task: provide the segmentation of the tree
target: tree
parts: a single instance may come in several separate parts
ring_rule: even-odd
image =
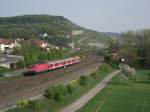
[[[32,109],[32,112],[34,110],[36,112],[45,112],[46,108],[44,102],[41,100],[35,100],[33,101],[32,99],[30,102],[29,100],[27,107],[31,109]]]
[[[93,79],[97,79],[97,75],[94,71],[94,73],[91,73],[90,75]]]
[[[125,64],[121,65],[120,66],[121,70],[120,77],[124,79],[125,81],[125,85],[127,85],[127,81],[130,76],[131,76],[132,80],[134,78],[136,78],[136,70],[135,69],[130,67],[129,65]]]
[[[54,97],[54,92],[55,92],[53,87],[49,87],[51,88],[46,89],[44,93],[44,96],[50,99],[53,99]]]
[[[64,96],[61,90],[57,88],[55,88],[54,99],[55,100],[59,102],[62,102],[60,101],[64,100]]]
[[[119,43],[118,43],[120,47],[119,48],[120,57],[126,58],[125,59],[125,63],[129,64],[136,67],[139,67],[139,64],[141,68],[142,67],[150,68],[150,64],[149,64],[150,62],[148,57],[150,56],[150,29],[143,29],[145,30],[134,31],[130,31],[122,33],[120,38],[118,39]]]
[[[120,56],[124,58],[125,59],[125,63],[126,63],[132,66],[135,65],[133,66],[137,66],[136,63],[137,65],[138,54],[137,53],[137,49],[132,47],[124,47],[126,48],[122,48],[119,52]]]
[[[105,73],[110,72],[112,69],[112,67],[108,64],[105,63],[101,65],[99,69],[100,72]]]
[[[129,31],[125,32],[121,34],[121,38],[123,43],[122,42],[123,46],[130,46],[128,47],[132,46],[133,42],[134,42],[134,38],[135,36],[133,31]]]
[[[16,63],[17,68],[20,69],[24,68],[25,66],[25,65],[24,61],[20,60]]]
[[[79,80],[79,84],[84,87],[87,86],[87,77],[85,76],[81,76]]]
[[[69,94],[72,94],[75,88],[73,85],[74,84],[67,84],[67,90]]]

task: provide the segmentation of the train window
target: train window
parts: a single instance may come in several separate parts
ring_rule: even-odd
[[[49,67],[53,67],[53,64],[49,64]]]
[[[64,63],[66,62],[61,62],[62,65],[66,64]]]
[[[32,66],[28,68],[34,69],[37,67],[34,66]]]
[[[60,64],[59,63],[55,63],[54,66],[59,66]]]

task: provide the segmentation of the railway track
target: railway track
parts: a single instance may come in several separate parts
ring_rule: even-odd
[[[64,83],[71,79],[76,78],[83,74],[87,72],[94,72],[91,70],[95,70],[99,67],[100,63],[101,62],[96,62],[96,57],[94,56],[90,56],[86,58],[81,62],[81,63],[73,65],[72,66],[61,69],[47,73],[46,73],[39,75],[30,77],[26,77],[18,78],[18,79],[7,82],[8,81],[1,81],[0,84],[0,109],[13,105],[19,100],[25,98],[31,98],[43,92],[48,86],[60,83]]]

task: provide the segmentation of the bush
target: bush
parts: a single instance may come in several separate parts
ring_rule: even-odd
[[[58,85],[58,86],[47,88],[49,89],[45,90],[44,96],[50,99],[52,99],[60,102],[60,101],[64,100],[65,97],[63,96],[67,95],[68,91],[66,86],[64,85]]]
[[[24,61],[19,60],[16,64],[17,68],[17,69],[21,69],[25,67],[25,65]]]
[[[108,64],[104,63],[106,64],[101,65],[99,69],[100,72],[102,72],[106,73],[112,71],[112,67]]]
[[[75,88],[73,84],[68,84],[67,86],[67,90],[69,94],[72,94]]]
[[[44,93],[44,96],[50,99],[53,99],[54,97],[54,92],[55,92],[53,87],[49,87],[51,88],[46,89]]]
[[[29,102],[27,101],[29,100],[24,99],[17,102],[18,107],[19,106],[27,106]]]
[[[84,87],[87,85],[87,77],[85,76],[81,76],[79,80],[79,84]]]
[[[55,91],[56,89],[59,90],[63,95],[67,95],[67,87],[64,85],[58,85],[57,87],[56,85]]]
[[[94,73],[91,73],[90,75],[93,79],[97,79],[97,75],[94,71]]]
[[[28,106],[28,108],[32,109],[36,112],[43,112],[41,111],[46,110],[45,107],[45,103],[40,100],[36,100],[32,101],[33,100],[29,101]]]
[[[54,100],[58,101],[59,102],[63,101],[64,100],[64,96],[62,92],[58,89],[55,89]]]
[[[1,75],[2,73],[12,71],[9,69],[4,67],[0,67],[0,71]],[[2,74],[2,76],[3,76],[3,75]]]

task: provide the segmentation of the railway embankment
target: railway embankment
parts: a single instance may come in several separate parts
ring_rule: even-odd
[[[17,101],[23,99],[29,99],[39,95],[40,94],[49,86],[55,85],[56,84],[65,83],[71,80],[79,77],[84,74],[89,74],[93,72],[98,69],[101,64],[101,62],[97,62],[95,57],[93,55],[92,57],[90,56],[83,60],[81,63],[70,66],[63,69],[59,69],[55,71],[50,72],[35,76],[27,77],[22,77],[15,79],[17,80],[4,81],[0,81],[0,108],[6,108],[16,104]],[[7,89],[8,88],[10,89]]]
[[[55,96],[59,94],[53,94],[55,97],[54,98],[50,97],[42,97],[39,99],[31,101],[33,103],[34,101],[34,103],[38,102],[40,105],[44,105],[41,108],[42,110],[54,112],[60,111],[59,110],[67,105],[72,103],[74,101],[79,98],[84,94],[88,92],[90,90],[96,85],[113,70],[111,69],[103,69],[102,71],[103,66],[101,66],[99,70],[99,66],[97,71],[93,73],[92,71],[90,74],[90,75],[85,76],[86,77],[86,81],[85,79],[83,83],[83,79],[81,77],[83,77],[83,76],[79,77],[79,79],[74,79],[70,81],[64,85],[64,84],[55,85],[54,88],[56,88],[56,90],[59,90],[56,93],[61,89],[61,91],[64,91],[64,93],[58,93],[62,95],[61,97]],[[31,109],[30,100],[28,105],[24,107],[24,106],[20,108],[15,108],[10,111],[10,112],[21,111],[23,110],[20,110],[24,108],[26,110],[24,110],[25,112],[29,110],[34,111],[32,112],[37,111],[38,107],[38,106],[33,109],[32,107]],[[75,87],[72,93],[70,95],[70,91],[69,94],[64,88],[68,87],[68,84],[72,83]],[[86,85],[82,84],[85,82],[86,82]],[[50,86],[48,90],[53,87]],[[82,79],[82,81],[80,80]]]

